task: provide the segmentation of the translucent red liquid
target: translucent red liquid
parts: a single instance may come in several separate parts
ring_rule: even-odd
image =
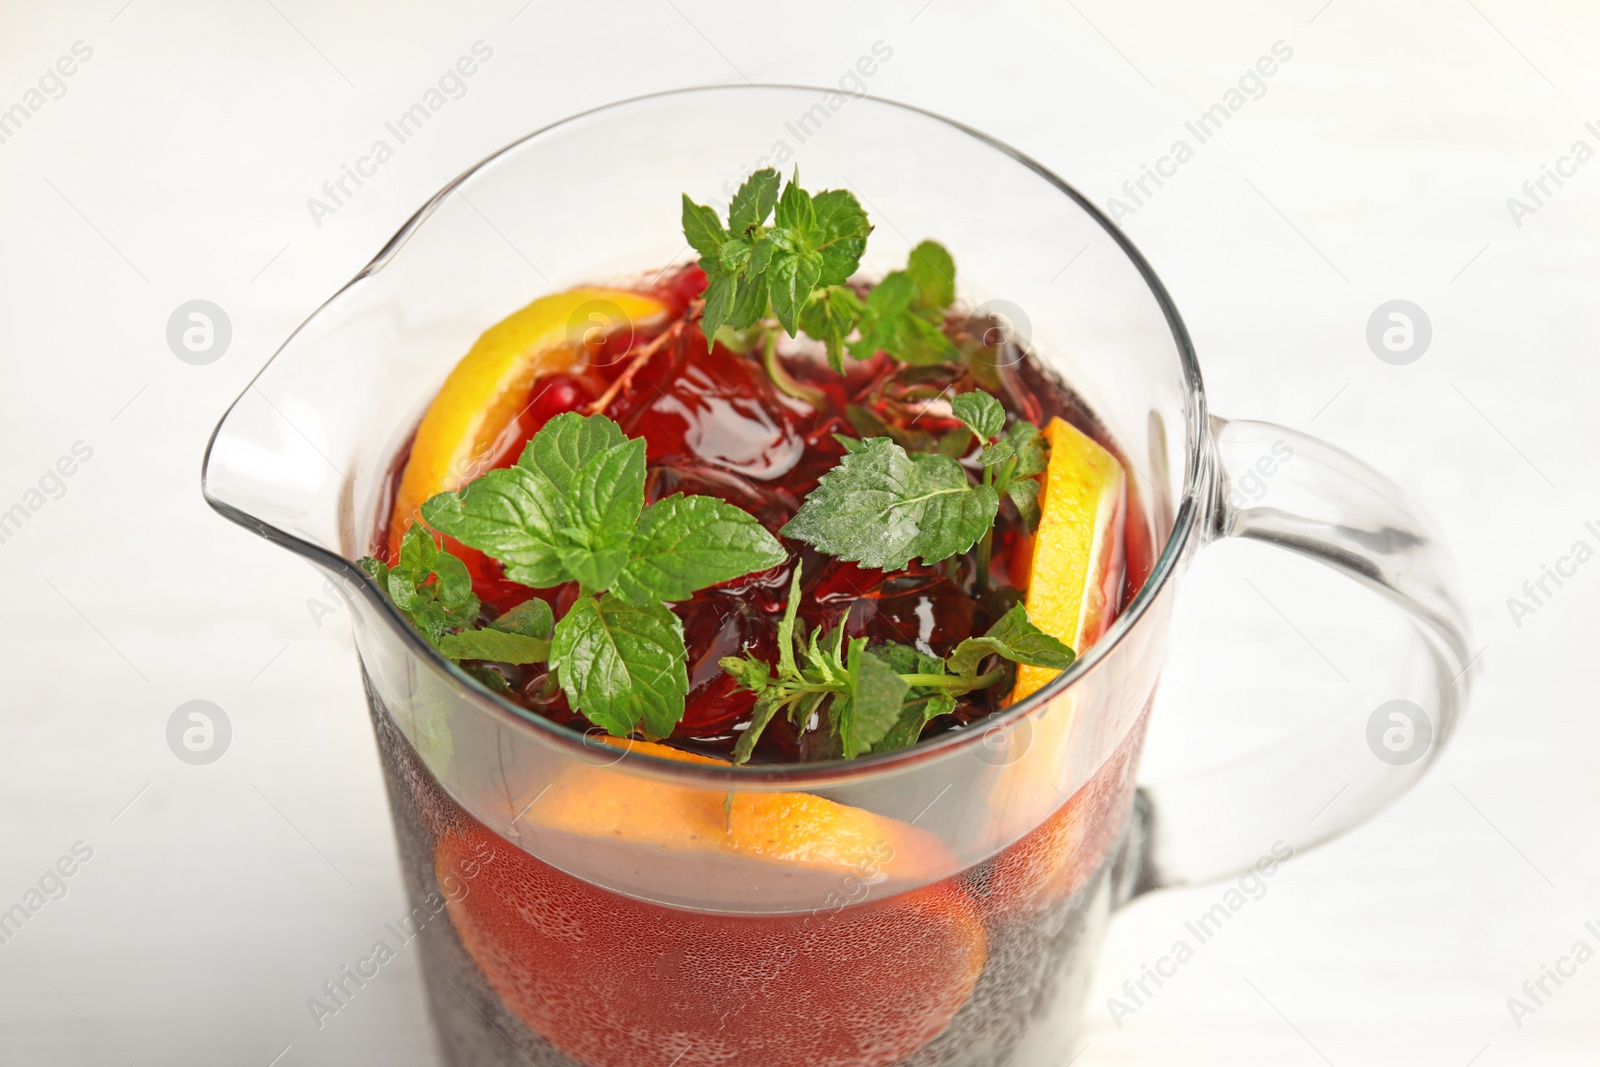
[[[438,784],[369,688],[373,714],[434,1016],[449,1064],[550,1067],[629,1067],[656,1063],[695,1067],[1027,1067],[1063,1062],[1078,1046],[1073,1030],[1101,933],[1114,902],[1126,896],[1131,873],[1124,830],[1144,724],[1139,720],[1091,780],[1029,835],[989,859],[942,881],[886,899],[825,905],[803,914],[735,915],[662,906],[606,890],[555,868],[479,822]]]

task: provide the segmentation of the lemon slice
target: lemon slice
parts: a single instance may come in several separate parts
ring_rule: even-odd
[[[1104,857],[1108,833],[1117,827],[1114,805],[1125,802],[1120,774],[1065,802],[1061,786],[1070,779],[1079,694],[1068,692],[1015,729],[1016,759],[1000,761],[990,808],[1019,818],[1033,812],[1040,824],[994,859],[984,907],[995,914],[1048,907],[1085,881]],[[1127,480],[1121,463],[1101,445],[1057,417],[1044,430],[1052,448],[1041,499],[1041,519],[1034,543],[1026,602],[1030,621],[1083,654],[1104,631],[1111,617],[1109,595],[1115,594],[1124,566],[1123,524]],[[1023,665],[1007,702],[1014,703],[1038,691],[1058,676],[1060,671]]]
[[[1034,544],[1026,602],[1030,622],[1071,646],[1080,656],[1103,631],[1109,614],[1107,576],[1121,567],[1121,523],[1126,478],[1119,460],[1096,442],[1060,418],[1053,418],[1044,431],[1052,450],[1041,497],[1041,517]],[[1059,675],[1060,671],[1024,665],[1018,667],[1017,680],[1009,699],[1014,704],[1040,689]]]

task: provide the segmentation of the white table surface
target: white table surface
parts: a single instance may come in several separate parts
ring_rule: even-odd
[[[1435,515],[1455,546],[1482,664],[1472,708],[1452,747],[1420,787],[1354,835],[1297,859],[1137,1015],[1114,1024],[1105,1002],[1221,891],[1207,886],[1146,896],[1117,918],[1105,949],[1078,1064],[1577,1065],[1600,1053],[1600,963],[1592,961],[1519,1027],[1505,1004],[1600,919],[1594,663],[1600,567],[1587,566],[1519,627],[1505,603],[1598,520],[1594,293],[1600,290],[1600,162],[1589,162],[1518,226],[1505,202],[1600,120],[1600,14],[1578,0],[1066,3],[895,0],[782,6],[662,0],[623,4],[115,0],[0,6],[0,108],[16,103],[79,40],[93,53],[0,149],[0,511],[81,440],[93,455],[0,551],[5,698],[0,703],[0,907],[11,905],[79,840],[94,853],[0,953],[0,1062],[11,1064],[436,1064],[415,957],[405,954],[319,1031],[304,1001],[404,910],[394,847],[346,621],[309,567],[221,520],[199,498],[197,473],[204,440],[221,412],[295,325],[358,268],[421,201],[466,165],[518,135],[587,106],[660,88],[732,79],[831,83],[878,39],[894,48],[870,88],[975,124],[1037,156],[1102,202],[1154,160],[1279,40],[1293,58],[1124,226],[1156,265],[1188,318],[1216,411],[1279,421],[1332,439],[1390,474]],[[478,39],[495,50],[468,88],[333,216],[313,222],[305,201]],[[1363,340],[1368,314],[1397,296],[1420,303],[1434,324],[1431,351],[1406,368],[1378,362]],[[210,767],[181,764],[164,742],[168,716],[191,698],[217,702],[234,724],[229,753]],[[168,314],[194,297],[217,302],[233,322],[230,350],[207,367],[180,363],[164,342]],[[1201,558],[1190,600],[1224,589],[1256,556],[1224,549]],[[1278,625],[1266,606],[1239,604],[1257,628]]]

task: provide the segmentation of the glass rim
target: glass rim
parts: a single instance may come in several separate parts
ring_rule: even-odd
[[[1171,578],[1200,517],[1206,406],[1199,366],[1188,331],[1171,296],[1139,249],[1092,201],[1037,160],[989,134],[928,109],[868,93],[850,94],[856,102],[912,113],[945,124],[1028,169],[1069,198],[1108,234],[1136,269],[1166,318],[1184,379],[1185,465],[1181,494],[1167,539],[1140,589],[1110,627],[1071,667],[1023,701],[981,721],[982,729],[958,729],[893,752],[809,763],[718,766],[674,760],[606,745],[605,754],[615,767],[625,763],[649,777],[677,784],[719,789],[802,790],[843,785],[885,776],[909,766],[981,744],[988,733],[1025,718],[1068,691],[1120,646]],[[408,623],[370,577],[352,560],[294,535],[211,495],[210,464],[219,435],[233,412],[301,332],[347,291],[380,271],[451,193],[505,154],[577,122],[643,102],[704,93],[798,92],[828,94],[839,90],[789,83],[746,83],[676,88],[628,97],[581,111],[536,129],[484,156],[443,186],[412,214],[367,264],[304,319],[266,361],[224,413],[208,439],[202,462],[201,485],[204,501],[225,518],[349,581],[368,599],[411,653],[447,678],[482,712],[535,735],[578,759],[593,763],[599,747],[590,738],[596,729],[583,733],[498,697],[441,654]]]

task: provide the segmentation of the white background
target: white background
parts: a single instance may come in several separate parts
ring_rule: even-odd
[[[1114,1025],[1105,1002],[1221,894],[1215,885],[1143,897],[1115,920],[1090,1005],[1082,1064],[1589,1065],[1600,1050],[1600,962],[1591,962],[1519,1027],[1505,1002],[1600,920],[1594,666],[1600,564],[1589,564],[1518,627],[1505,602],[1598,522],[1594,295],[1600,285],[1600,162],[1589,163],[1518,227],[1505,202],[1600,120],[1600,17],[1578,0],[974,3],[958,0],[783,5],[667,0],[622,4],[116,0],[0,6],[0,108],[13,104],[80,39],[94,55],[0,152],[0,511],[81,440],[94,455],[0,552],[5,693],[0,705],[0,908],[12,904],[78,839],[95,850],[69,886],[0,951],[0,1061],[23,1064],[435,1064],[415,956],[404,953],[319,1032],[304,1002],[404,910],[391,834],[345,618],[312,569],[210,513],[198,493],[199,458],[211,426],[278,344],[439,185],[505,141],[585,107],[659,88],[744,79],[830,84],[878,39],[894,48],[870,89],[942,112],[1016,144],[1104,203],[1281,39],[1294,57],[1152,200],[1122,222],[1172,290],[1198,345],[1214,409],[1311,429],[1387,471],[1439,520],[1456,551],[1482,669],[1464,729],[1421,787],[1355,835],[1294,861],[1135,1016]],[[305,203],[480,38],[494,59],[346,205],[316,226]],[[192,768],[168,751],[164,727],[177,704],[199,697],[224,707],[235,735],[220,763]],[[1380,363],[1363,339],[1372,309],[1395,297],[1418,302],[1434,325],[1431,349],[1410,367]],[[194,297],[216,301],[232,319],[232,347],[208,367],[180,363],[164,341],[168,314]],[[1257,557],[1224,548],[1199,563],[1186,608],[1220,596],[1262,633],[1283,622],[1240,590],[1234,569]]]

